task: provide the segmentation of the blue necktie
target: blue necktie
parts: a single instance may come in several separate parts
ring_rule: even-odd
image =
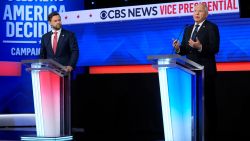
[[[195,28],[192,35],[191,39],[194,41],[196,41],[197,34],[199,25],[195,25]]]

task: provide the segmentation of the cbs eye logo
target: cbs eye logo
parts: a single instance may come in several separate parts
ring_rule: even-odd
[[[107,18],[107,12],[105,11],[101,11],[100,16],[101,19],[103,20]]]

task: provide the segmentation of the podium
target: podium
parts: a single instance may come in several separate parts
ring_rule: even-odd
[[[163,124],[165,141],[204,141],[204,104],[203,100],[204,98],[203,94],[204,92],[203,87],[204,71],[204,67],[186,58],[176,54],[177,55],[156,55],[148,56],[148,60],[152,62],[154,68],[157,68],[158,70],[160,89],[161,102],[162,108]]]
[[[73,138],[71,135],[71,112],[70,81],[70,73],[65,72],[65,67],[55,61],[51,59],[39,59],[35,60],[22,60],[22,64],[26,65],[26,70],[31,72],[34,104],[35,113],[36,129],[36,135],[32,136],[22,136],[20,140],[47,140],[45,141],[54,140],[72,140]]]

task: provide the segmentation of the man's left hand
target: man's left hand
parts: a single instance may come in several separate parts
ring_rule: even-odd
[[[63,69],[67,72],[71,72],[73,69],[71,66],[67,66]]]
[[[202,46],[202,45],[199,40],[200,39],[196,38],[196,41],[194,41],[191,39],[188,41],[190,46],[197,49],[197,50],[201,50]]]

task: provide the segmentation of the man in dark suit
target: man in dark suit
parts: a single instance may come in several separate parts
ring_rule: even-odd
[[[40,58],[45,59],[52,59],[65,66],[65,70],[70,73],[76,65],[79,56],[79,52],[77,40],[74,34],[68,30],[62,29],[61,17],[60,17],[59,13],[55,12],[52,12],[52,13],[48,15],[48,20],[53,30],[43,35],[41,41]]]
[[[199,64],[204,66],[204,77],[205,75],[204,84],[204,97],[205,101],[204,105],[205,109],[205,137],[206,141],[215,141],[217,124],[217,116],[216,111],[217,111],[215,91],[216,66],[215,54],[219,51],[220,38],[219,31],[217,25],[207,20],[208,12],[208,8],[203,4],[197,4],[194,9],[193,17],[195,24],[186,28],[184,32],[183,38],[181,44],[177,40],[173,41],[173,46],[178,54],[182,55],[186,55],[187,58]]]

